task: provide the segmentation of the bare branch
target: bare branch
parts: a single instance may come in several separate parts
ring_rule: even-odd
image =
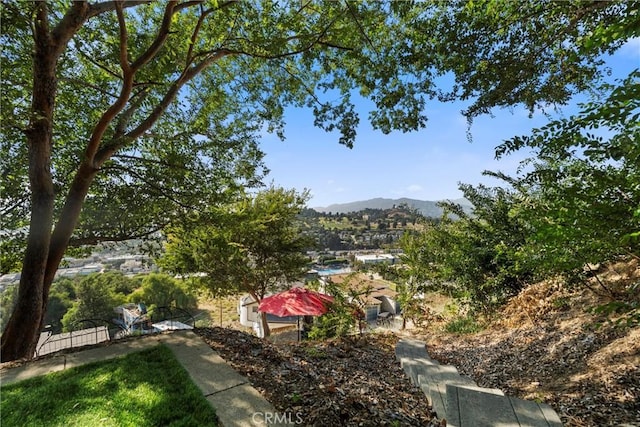
[[[167,3],[163,17],[163,19],[155,39],[146,51],[141,54],[132,64],[131,67],[135,72],[156,56],[159,51],[166,41],[168,35],[172,17],[176,11],[177,0],[172,0]],[[190,2],[194,5],[199,4],[199,2]]]
[[[102,242],[118,242],[147,237],[165,228],[171,222],[166,221],[155,225],[149,229],[135,233],[131,233],[109,236],[94,236],[71,239],[69,243],[69,247],[78,247],[90,245],[95,245]]]
[[[126,27],[126,24],[122,7],[122,5],[119,1],[116,5],[116,11],[119,27],[119,60],[121,68],[124,74],[130,73],[130,68],[128,60],[128,52],[127,54],[128,46],[128,35]]]
[[[90,55],[83,51],[78,41],[74,39],[75,47],[80,54],[91,63],[119,80],[122,76],[116,72],[108,68],[104,65],[98,62],[94,59],[92,55]]]

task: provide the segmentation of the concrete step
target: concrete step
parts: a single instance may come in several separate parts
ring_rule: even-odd
[[[427,353],[424,341],[415,340],[411,339],[401,339],[396,346],[396,357],[399,362],[403,358],[430,359]]]
[[[561,421],[553,409],[546,404],[509,397],[496,393],[494,389],[483,389],[477,387],[446,385],[446,412],[447,426],[453,427],[562,427]]]
[[[458,380],[452,379],[446,383],[442,383],[431,381],[421,381],[421,388],[425,395],[427,396],[429,403],[438,416],[442,418],[446,417],[446,385],[471,385],[466,381],[470,381],[465,377],[460,377]]]
[[[437,372],[441,370],[441,365],[437,362],[432,360],[426,359],[413,359],[401,358],[401,365],[407,375],[411,380],[414,385],[419,386],[418,375],[426,375]],[[450,367],[446,369],[448,370],[455,369],[455,367]]]
[[[459,387],[464,387],[472,389],[483,390],[490,393],[501,395],[503,395],[503,391],[496,389],[483,389],[473,384],[464,383],[458,384],[452,384],[432,383],[427,385],[423,385],[423,390],[429,399],[429,402],[438,417],[448,419],[447,402],[447,391],[446,389],[448,385],[455,385]]]
[[[448,365],[437,365],[439,366],[422,367],[422,372],[417,375],[418,384],[422,385],[432,383],[446,384],[465,385],[476,386],[476,383],[470,378],[460,374],[454,366]]]
[[[454,366],[442,365],[428,356],[424,341],[401,339],[396,346],[396,357],[414,385],[421,387],[433,409],[439,418],[446,418],[448,427],[562,427],[561,421],[553,409],[544,403],[533,402],[506,396],[501,390],[478,387],[472,379],[461,375]]]

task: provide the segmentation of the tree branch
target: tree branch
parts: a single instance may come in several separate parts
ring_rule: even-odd
[[[131,97],[129,106],[126,108],[119,118],[115,128],[114,137],[114,141],[125,136],[126,128],[129,123],[131,118],[134,113],[142,104],[149,94],[149,90],[143,89]]]
[[[144,4],[150,4],[154,2],[151,0],[127,0],[125,1],[108,1],[100,3],[97,3],[90,5],[89,10],[87,14],[87,18],[91,18],[98,15],[115,10],[116,8],[116,4],[120,2],[120,7],[125,8],[135,7]]]
[[[116,72],[108,68],[104,65],[98,62],[90,55],[84,52],[79,44],[78,40],[74,40],[75,47],[80,54],[91,63],[115,78],[120,79],[122,76]],[[118,95],[114,96],[115,97]]]
[[[366,33],[362,25],[359,21],[349,2],[349,0],[346,0],[345,3],[349,13],[353,18],[360,32],[372,49],[372,51],[375,51],[375,47],[373,43]]]
[[[113,98],[117,98],[118,94],[113,93],[109,92],[98,86],[90,83],[85,80],[76,78],[60,77],[60,80],[71,83],[90,88],[102,94]]]
[[[181,194],[177,191],[174,191],[166,189],[156,185],[156,182],[153,182],[146,179],[140,174],[131,169],[126,168],[119,165],[114,165],[107,167],[101,169],[103,170],[112,170],[121,171],[131,175],[143,182],[148,187],[155,190],[157,194],[161,195],[170,201],[183,208],[192,209],[193,207],[192,205],[183,203],[178,200],[172,195],[168,194],[171,192],[177,195]]]
[[[95,127],[92,133],[85,152],[85,160],[91,163],[96,170],[107,159],[98,159],[96,155],[104,135],[109,125],[117,114],[124,108],[130,96],[133,86],[135,71],[127,62],[127,36],[124,17],[121,8],[117,7],[118,18],[120,29],[120,60],[123,73],[122,77],[123,81],[119,97],[102,115]]]
[[[177,169],[186,171],[190,170],[182,165],[172,164],[165,161],[143,158],[141,157],[122,154],[115,154],[112,158],[116,159],[120,159],[136,161],[141,163],[145,163],[152,164],[169,168],[173,169]]]
[[[104,242],[118,242],[147,237],[163,229],[171,222],[165,221],[158,224],[148,230],[139,232],[135,234],[130,233],[111,236],[99,236],[81,237],[69,240],[69,247],[78,247],[90,245],[95,245]]]
[[[219,59],[233,53],[232,51],[226,50],[221,50],[214,53],[209,57],[198,64],[184,71],[180,77],[174,82],[158,105],[154,109],[144,121],[140,123],[137,127],[125,135],[127,138],[134,139],[140,136],[149,129],[150,129],[168,107],[184,84],[191,80],[209,65]],[[109,152],[101,153],[101,157],[111,154]]]
[[[203,23],[205,19],[209,14],[213,12],[213,9],[204,10],[203,11],[201,7],[201,14],[191,36],[188,51],[186,57],[186,62],[185,67],[191,65],[193,59],[192,54],[197,38]]]
[[[67,11],[64,16],[52,31],[52,37],[55,47],[55,51],[54,55],[58,57],[66,47],[69,41],[88,19],[89,6],[87,1],[77,1],[72,3],[71,7]]]
[[[116,13],[118,21],[119,27],[119,58],[120,66],[124,74],[130,73],[130,67],[128,59],[128,35],[126,27],[126,23],[122,7],[122,5],[119,1],[116,5]]]
[[[168,35],[172,17],[176,11],[177,0],[172,0],[167,3],[163,17],[163,19],[155,39],[146,51],[141,54],[131,65],[132,70],[135,72],[156,56],[159,51],[166,41]],[[192,6],[200,3],[201,2],[188,2],[180,5],[186,7],[186,3],[191,3]]]

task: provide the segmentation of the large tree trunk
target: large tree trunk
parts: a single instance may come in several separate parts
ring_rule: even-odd
[[[31,212],[29,232],[19,287],[16,305],[1,337],[1,361],[6,361],[32,357],[36,349],[46,301],[42,300],[45,272],[48,259],[53,217],[54,193],[51,171],[52,123],[56,89],[56,69],[57,57],[48,29],[46,19],[46,8],[42,8],[37,18],[41,22],[34,32],[35,48],[33,64],[34,74],[32,105],[32,115],[29,128],[26,132],[29,156],[29,177],[31,192]]]
[[[133,64],[129,63],[127,51],[127,34],[123,11],[124,7],[133,7],[147,1],[113,2],[104,2],[91,5],[86,1],[73,1],[54,29],[49,29],[47,2],[39,0],[34,2],[35,12],[32,24],[34,40],[32,117],[26,134],[29,153],[29,177],[31,192],[31,213],[29,233],[16,305],[1,337],[0,354],[2,362],[32,357],[35,351],[47,306],[49,291],[79,218],[81,210],[90,187],[101,165],[118,149],[117,145],[99,150],[102,139],[110,123],[125,106],[131,95],[135,73],[145,64],[155,57],[168,37],[171,18],[178,10],[176,1],[167,2],[163,22],[153,43]],[[89,18],[113,10],[117,12],[120,30],[120,58],[123,75],[123,84],[118,98],[102,115],[91,135],[86,151],[66,198],[53,232],[54,201],[55,197],[51,173],[51,162],[53,115],[56,92],[56,71],[58,60],[71,38]],[[178,89],[212,62],[229,53],[224,52],[213,56],[186,71],[174,84],[154,111],[129,137],[135,138],[151,127],[177,95]],[[186,2],[184,7],[196,6],[200,2]]]
[[[29,181],[31,192],[31,213],[29,231],[16,304],[0,340],[0,357],[3,362],[20,359],[28,359],[34,356],[47,305],[49,290],[59,264],[67,247],[73,228],[64,227],[66,239],[59,233],[54,233],[54,242],[52,246],[52,232],[55,197],[51,171],[53,116],[57,87],[56,71],[58,60],[67,43],[86,19],[89,6],[87,2],[75,2],[53,32],[49,28],[47,4],[43,2],[36,2],[34,21],[33,90],[30,122],[26,134],[29,157]],[[64,222],[76,224],[79,213],[79,208],[76,217]]]

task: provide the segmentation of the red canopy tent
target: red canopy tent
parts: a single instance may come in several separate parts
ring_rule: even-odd
[[[260,303],[258,309],[261,312],[269,313],[279,317],[294,316],[298,316],[298,325],[299,323],[299,316],[316,316],[326,313],[328,306],[335,299],[331,296],[300,287],[296,287],[286,291],[264,298]]]

